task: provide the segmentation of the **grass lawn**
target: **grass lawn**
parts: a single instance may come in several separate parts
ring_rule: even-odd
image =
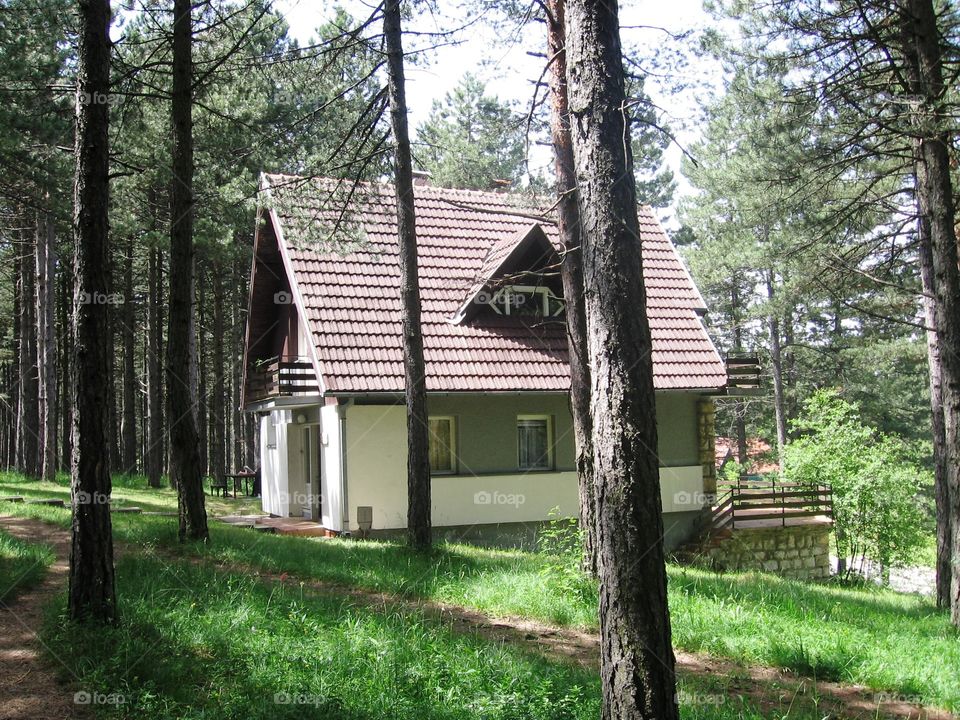
[[[14,600],[18,592],[34,585],[42,578],[46,570],[54,561],[54,555],[50,548],[41,544],[24,542],[0,531],[0,604],[7,604]]]
[[[788,581],[760,573],[715,573],[670,565],[670,598],[675,646],[743,661],[792,669],[819,678],[859,683],[881,690],[922,697],[926,703],[960,710],[960,640],[944,612],[938,611],[929,599],[866,587],[855,588]],[[428,559],[412,556],[396,544],[269,536],[213,523],[211,546],[178,546],[173,518],[114,515],[114,526],[117,539],[192,557],[198,555],[223,563],[239,563],[263,571],[278,572],[472,607],[494,614],[518,615],[557,624],[592,628],[596,626],[596,588],[587,582],[571,583],[552,571],[550,561],[539,555],[446,544]],[[165,607],[163,622],[181,623],[185,597],[194,594],[204,614],[183,627],[183,632],[201,632],[206,622],[235,616],[237,604],[230,602],[229,587],[259,582],[242,574],[216,578],[216,609],[208,606],[212,599],[191,580],[164,590],[159,586],[164,574],[134,570],[121,562],[120,589],[126,634],[141,602],[147,619],[150,606]],[[169,510],[174,500],[172,492],[117,487],[117,498],[135,504]],[[66,496],[66,488],[0,476],[0,493]],[[31,515],[67,526],[69,509],[7,504],[0,511]],[[321,623],[332,611],[328,601],[313,600],[305,621]],[[340,611],[336,617],[368,629],[369,610],[357,613]],[[370,694],[362,703],[372,717],[384,707]],[[378,632],[399,633],[413,643],[402,626],[378,625]],[[206,564],[199,569],[184,568],[176,572],[213,572]],[[288,591],[277,586],[273,591],[286,599]],[[415,643],[432,643],[430,632]],[[517,717],[556,717],[526,713]],[[576,684],[593,688],[586,678]],[[208,661],[220,666],[214,652]],[[210,629],[209,643],[217,637]]]

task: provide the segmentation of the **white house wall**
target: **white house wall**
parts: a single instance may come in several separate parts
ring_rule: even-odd
[[[515,470],[474,474],[438,475],[432,478],[432,521],[434,526],[452,526],[543,521],[555,507],[561,516],[576,516],[578,512],[577,474],[572,468],[558,467],[556,472],[519,472]],[[353,405],[347,409],[347,459],[350,530],[355,532],[356,507],[373,507],[373,529],[397,529],[405,527],[407,509],[405,408],[398,405]],[[661,497],[665,513],[698,511],[704,504],[701,465],[692,463],[661,468]],[[696,417],[687,412],[686,402],[663,402],[662,431],[668,435],[690,433],[686,420]],[[691,443],[671,438],[672,444],[684,450],[675,456],[688,462],[687,445],[696,446],[695,434]],[[470,437],[459,437],[461,446],[471,442]],[[696,398],[688,396],[691,405]]]
[[[338,407],[334,405],[325,405],[320,408],[321,440],[321,523],[328,529],[338,531],[343,530],[343,501],[341,495],[341,439]]]

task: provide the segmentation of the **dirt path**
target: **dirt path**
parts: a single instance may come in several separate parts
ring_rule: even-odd
[[[56,554],[56,560],[39,584],[18,594],[9,606],[0,607],[0,720],[51,720],[86,717],[81,707],[74,704],[72,691],[57,681],[55,668],[51,667],[48,653],[45,657],[37,633],[43,619],[43,608],[64,588],[67,581],[69,548],[69,534],[64,530],[30,519],[0,517],[0,529],[25,541],[42,542],[51,546]]]
[[[714,678],[727,695],[741,696],[773,717],[782,717],[789,708],[815,710],[820,717],[875,719],[879,717],[949,720],[955,717],[943,710],[916,705],[889,693],[881,693],[865,687],[813,680],[765,666],[748,666],[701,654],[676,651],[679,675]],[[19,665],[0,677],[0,719],[82,717],[72,702],[72,693],[56,683],[52,670],[41,663],[33,629],[39,626],[42,605],[66,583],[66,560],[69,549],[67,532],[38,521],[18,518],[0,518],[0,528],[22,539],[51,543],[57,554],[57,561],[41,585],[20,596],[12,608],[23,621],[10,623],[4,610],[0,610],[0,658],[16,658]],[[265,573],[241,564],[215,564],[222,571],[255,574],[263,581],[301,586],[315,593],[348,598],[355,603],[373,609],[420,612],[450,627],[452,631],[537,652],[551,659],[577,663],[590,669],[599,667],[599,638],[594,634],[574,629],[555,627],[516,617],[494,617],[468,608],[420,599],[403,597],[279,573]],[[136,553],[137,547],[118,544],[117,553]],[[211,560],[191,557],[191,563],[214,564]],[[182,555],[170,557],[183,562]],[[711,703],[710,697],[699,699]]]

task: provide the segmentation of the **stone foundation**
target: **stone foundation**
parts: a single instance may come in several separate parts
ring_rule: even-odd
[[[822,579],[830,577],[829,545],[830,523],[817,523],[784,527],[742,528],[709,537],[697,551],[697,561],[719,570],[760,570],[795,579]]]

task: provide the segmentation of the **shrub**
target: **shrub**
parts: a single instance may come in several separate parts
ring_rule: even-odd
[[[803,415],[792,424],[803,435],[787,447],[785,453],[785,475],[790,480],[811,485],[832,485],[833,491],[837,554],[863,566],[864,559],[874,560],[885,569],[908,562],[925,539],[924,512],[921,490],[932,483],[932,474],[918,465],[915,453],[899,438],[881,433],[863,423],[853,406],[839,397],[835,391],[820,391],[805,402]]]

